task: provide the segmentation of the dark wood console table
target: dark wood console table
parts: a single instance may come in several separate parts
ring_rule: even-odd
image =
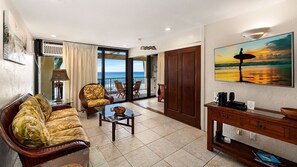
[[[218,136],[223,135],[223,124],[226,124],[243,129],[267,136],[290,143],[297,145],[297,121],[295,120],[285,118],[284,115],[280,114],[279,112],[261,109],[243,111],[226,107],[219,106],[215,103],[209,103],[205,105],[208,109],[207,142],[207,150],[213,151],[214,148],[232,156],[237,159],[251,166],[266,166],[254,160],[254,156],[251,150],[258,150],[255,148],[240,142],[233,140],[232,139],[230,144],[226,143],[214,136],[214,121],[218,122],[217,123],[217,128],[216,133]],[[288,167],[296,167],[297,163],[295,163],[285,159],[281,159],[286,165]],[[297,147],[293,149],[297,149]]]

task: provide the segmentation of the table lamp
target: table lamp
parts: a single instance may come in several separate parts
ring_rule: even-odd
[[[55,102],[59,102],[63,101],[61,99],[61,90],[60,90],[63,86],[63,82],[60,81],[64,81],[69,80],[69,78],[67,74],[66,69],[54,69],[52,75],[51,81],[57,81],[54,84],[54,86],[58,88],[58,95],[55,101]]]

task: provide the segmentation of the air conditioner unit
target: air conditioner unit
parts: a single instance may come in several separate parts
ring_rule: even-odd
[[[62,57],[63,49],[63,44],[56,43],[45,41],[43,41],[43,47],[42,51],[43,55],[48,56]]]

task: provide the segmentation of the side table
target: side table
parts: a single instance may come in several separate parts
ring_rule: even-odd
[[[73,102],[73,100],[66,99],[68,100],[62,100],[61,102],[57,102],[54,100],[49,100],[49,102],[52,107],[66,105],[71,105]]]

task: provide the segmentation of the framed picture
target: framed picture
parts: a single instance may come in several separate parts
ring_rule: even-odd
[[[3,56],[4,60],[6,60],[14,62],[20,64],[25,64],[25,56],[27,49],[27,39],[26,34],[16,21],[9,11],[4,11],[3,14],[3,21],[4,19],[3,26]]]
[[[294,70],[293,66],[294,50],[294,46],[293,42],[294,40],[294,36],[293,32],[261,39],[242,43],[218,48],[215,49],[215,79],[218,81],[222,81],[241,82],[265,85],[272,85],[292,87],[294,86]]]

